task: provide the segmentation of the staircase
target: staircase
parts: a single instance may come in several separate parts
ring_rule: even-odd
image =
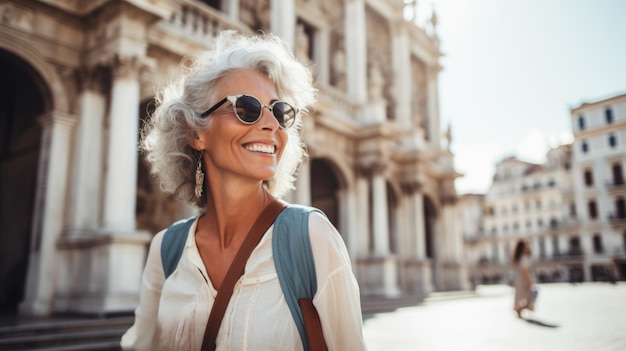
[[[361,308],[364,315],[379,313],[392,312],[399,308],[419,305],[425,300],[423,295],[416,294],[414,295],[403,295],[396,297],[374,296],[361,296]]]
[[[122,334],[129,328],[133,321],[133,316],[96,319],[52,319],[33,321],[19,321],[10,326],[0,326],[0,350],[7,350],[16,351],[21,350],[44,351],[77,351],[106,350],[120,350],[119,343]]]

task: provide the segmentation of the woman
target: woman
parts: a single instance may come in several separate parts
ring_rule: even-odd
[[[519,317],[522,318],[522,311],[525,309],[532,311],[534,310],[534,304],[536,296],[536,291],[533,285],[533,281],[530,270],[530,257],[531,251],[530,246],[527,241],[520,239],[516,244],[513,254],[512,261],[515,275],[514,279],[515,297],[514,310]]]
[[[197,350],[201,348],[205,327],[218,290],[234,257],[250,229],[265,207],[293,187],[295,170],[306,154],[299,136],[303,116],[314,102],[315,94],[310,71],[297,61],[283,42],[271,35],[248,37],[227,30],[216,38],[213,49],[197,56],[188,67],[188,72],[179,83],[170,85],[159,96],[156,109],[148,124],[143,141],[143,147],[162,188],[198,207],[201,211],[189,230],[182,256],[174,273],[165,279],[160,253],[164,230],[157,234],[152,241],[143,277],[140,300],[134,324],[122,338],[122,348],[148,350]],[[273,260],[271,226],[249,257],[243,274],[234,290],[217,336],[216,350],[303,350],[303,345],[280,286]],[[322,214],[312,213],[309,220],[309,232],[317,278],[317,292],[313,300],[320,317],[325,340],[329,350],[364,350],[359,293],[345,245],[337,231]]]

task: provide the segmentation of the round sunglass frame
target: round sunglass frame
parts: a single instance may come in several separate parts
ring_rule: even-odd
[[[200,115],[203,118],[208,116],[214,112],[226,102],[230,102],[233,108],[233,111],[238,120],[243,123],[249,125],[257,123],[260,119],[264,107],[267,107],[268,109],[277,120],[281,129],[288,129],[294,124],[299,111],[286,102],[277,100],[268,105],[263,103],[257,98],[253,96],[245,94],[239,95],[227,96],[218,102]],[[258,106],[246,106],[240,105],[247,101],[249,103],[256,103]],[[244,116],[248,116],[252,113],[252,118],[246,118],[241,116],[238,110],[242,110]],[[254,111],[250,111],[250,108],[258,108],[258,115],[255,116]],[[277,104],[282,104],[283,108],[281,109],[277,107]],[[282,112],[282,116],[276,114]],[[288,118],[285,118],[286,114]]]

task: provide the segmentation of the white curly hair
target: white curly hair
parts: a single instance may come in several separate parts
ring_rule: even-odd
[[[274,197],[279,198],[293,187],[296,172],[300,163],[306,156],[305,147],[301,139],[302,117],[308,113],[308,109],[315,102],[316,94],[310,70],[297,60],[288,46],[277,36],[266,34],[250,36],[239,34],[234,31],[224,31],[215,38],[212,49],[202,52],[184,61],[182,66],[184,74],[180,79],[163,87],[156,95],[156,109],[148,118],[142,131],[141,147],[151,167],[151,172],[159,182],[162,190],[173,194],[178,198],[201,209],[206,202],[206,198],[197,198],[194,193],[195,183],[195,172],[200,153],[189,145],[195,139],[198,133],[210,127],[210,117],[201,119],[200,115],[216,102],[215,87],[221,77],[233,70],[242,69],[254,69],[268,76],[276,86],[279,98],[296,108],[299,112],[294,125],[287,130],[289,137],[274,178],[264,182],[265,187]]]

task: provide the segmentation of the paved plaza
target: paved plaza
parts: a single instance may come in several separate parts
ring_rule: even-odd
[[[436,294],[418,306],[399,309],[394,312],[366,316],[364,323],[365,338],[370,351],[419,350],[478,350],[482,351],[499,350],[531,350],[626,351],[626,282],[613,285],[608,283],[589,283],[574,285],[563,283],[539,285],[539,295],[534,313],[527,315],[525,319],[518,319],[512,309],[513,301],[513,289],[508,286],[479,286],[474,294]]]

